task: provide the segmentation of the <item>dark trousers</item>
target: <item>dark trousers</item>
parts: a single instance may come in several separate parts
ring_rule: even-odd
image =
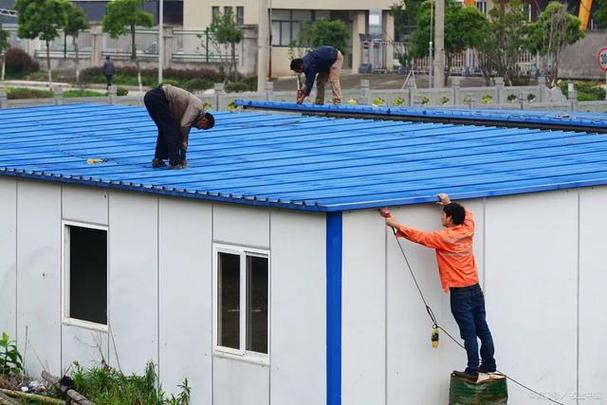
[[[107,87],[109,90],[109,88],[112,84],[112,76],[114,75],[105,75],[107,83]]]
[[[144,102],[146,109],[158,128],[158,134],[155,153],[155,159],[169,159],[171,166],[180,163],[185,159],[185,153],[181,153],[179,145],[180,137],[180,125],[170,110],[168,100],[164,92],[161,88],[154,88],[146,93],[144,97]]]
[[[461,338],[464,339],[464,345],[467,353],[468,363],[465,373],[474,374],[478,373],[479,361],[479,353],[477,337],[480,339],[481,343],[480,353],[483,365],[488,368],[494,368],[495,366],[493,339],[486,320],[484,296],[479,284],[462,288],[450,288],[450,295],[451,311],[459,327]]]

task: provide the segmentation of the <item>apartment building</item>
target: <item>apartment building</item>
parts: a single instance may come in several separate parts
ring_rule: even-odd
[[[267,55],[269,72],[272,77],[290,75],[289,66],[290,57],[289,43],[296,38],[303,22],[310,22],[322,18],[344,21],[350,29],[351,35],[349,46],[345,59],[344,69],[357,70],[361,63],[372,63],[383,68],[391,69],[393,65],[393,46],[394,24],[389,9],[395,0],[378,0],[371,3],[364,0],[312,0],[305,2],[294,0],[213,0],[201,2],[194,0],[184,0],[184,18],[183,22],[185,30],[199,30],[208,27],[212,20],[214,14],[222,13],[231,8],[239,24],[260,26],[260,4],[264,9],[267,3],[269,22],[266,35],[258,34],[260,53],[265,49],[263,41],[271,42],[266,38],[270,37],[272,45]],[[261,26],[267,25],[263,20]],[[375,47],[377,52],[370,51]]]

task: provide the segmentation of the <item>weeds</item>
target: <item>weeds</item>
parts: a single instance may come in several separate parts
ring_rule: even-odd
[[[146,365],[144,374],[126,376],[119,371],[109,366],[96,367],[86,370],[81,367],[78,363],[74,363],[74,370],[71,376],[76,390],[90,400],[99,404],[118,405],[186,405],[190,403],[191,389],[186,378],[179,386],[181,390],[179,394],[168,397],[159,384],[154,363],[150,362]]]
[[[18,351],[15,341],[10,340],[8,334],[3,331],[0,341],[0,374],[19,376],[24,372],[22,355]]]

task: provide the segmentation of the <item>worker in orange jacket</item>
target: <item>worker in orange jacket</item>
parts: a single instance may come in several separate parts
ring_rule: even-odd
[[[470,380],[477,381],[479,372],[487,373],[496,371],[496,363],[494,357],[494,344],[486,319],[484,296],[479,284],[478,272],[473,252],[473,240],[475,225],[472,213],[459,204],[451,201],[447,194],[438,194],[438,204],[444,207],[441,221],[444,229],[430,232],[417,230],[399,223],[394,219],[389,209],[384,208],[379,211],[385,219],[386,225],[394,229],[399,237],[403,237],[413,242],[435,249],[438,267],[442,288],[450,293],[451,311],[459,327],[461,336],[467,353],[468,363],[464,373],[456,372],[461,376]],[[481,342],[480,355],[482,362],[479,367],[479,354],[477,336]]]

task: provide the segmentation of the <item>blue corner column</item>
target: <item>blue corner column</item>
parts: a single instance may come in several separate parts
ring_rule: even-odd
[[[326,337],[327,341],[326,350],[327,405],[341,405],[341,380],[342,308],[342,212],[329,212],[326,219],[326,323]]]

